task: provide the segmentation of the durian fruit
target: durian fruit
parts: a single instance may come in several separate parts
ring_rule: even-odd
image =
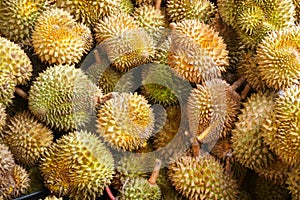
[[[104,104],[98,112],[97,127],[97,131],[104,140],[106,142],[114,148],[120,150],[126,150],[131,151],[136,149],[142,146],[147,140],[150,136],[154,125],[154,117],[152,109],[148,103],[148,102],[143,96],[136,93],[119,93],[112,98],[105,102]]]
[[[156,182],[159,175],[161,164],[160,160],[156,159],[158,160],[155,160],[155,166],[151,175],[149,179],[139,177],[130,179],[127,180],[124,184],[121,191],[120,190],[121,195],[121,199],[132,200],[146,199],[153,200],[161,200],[161,192],[160,188]]]
[[[197,157],[185,156],[180,157],[174,161],[176,162],[170,164],[168,174],[173,186],[184,196],[188,199],[192,200],[209,199],[235,199],[238,193],[237,186],[234,180],[227,175],[223,173],[224,170],[221,164],[211,156],[209,154]]]
[[[300,144],[300,132],[298,128],[299,127],[300,109],[300,91],[299,86],[295,85],[291,87],[281,91],[278,96],[275,100],[275,105],[273,111],[266,120],[264,124],[264,130],[263,135],[265,143],[270,146],[270,149],[274,151],[279,157],[282,161],[287,163],[291,165],[299,165],[300,161],[300,150],[299,152]]]
[[[153,104],[159,104],[165,106],[174,105],[184,101],[187,97],[190,91],[189,89],[191,88],[188,82],[180,78],[170,69],[168,65],[152,63],[144,67],[142,73],[142,94]]]
[[[278,91],[285,88],[292,86],[294,84],[299,84],[300,68],[300,64],[298,59],[300,44],[300,24],[291,28],[287,28],[282,30],[273,31],[266,36],[261,42],[258,46],[256,55],[258,67],[257,68],[259,75],[263,81],[268,87]]]
[[[213,141],[217,141],[221,137],[226,137],[234,126],[235,121],[239,112],[240,104],[240,96],[224,81],[220,79],[213,79],[210,81],[206,81],[204,85],[197,85],[197,88],[192,90],[188,99],[188,105],[187,110],[189,125],[191,133],[198,137],[201,142],[207,143]],[[206,129],[213,129],[207,133]]]
[[[39,74],[39,75],[32,85],[29,92],[29,109],[38,119],[51,127],[66,131],[84,126],[90,119],[94,112],[94,97],[96,96],[101,97],[101,91],[88,78],[81,69],[77,69],[72,65],[56,65],[48,68],[43,72]]]
[[[6,119],[7,115],[6,113],[4,104],[0,103],[0,138],[2,137],[1,132],[2,129],[6,123]]]
[[[50,190],[52,194],[59,196],[57,197],[67,196],[71,199],[82,199],[83,196],[86,199],[96,199],[96,197],[101,196],[105,187],[109,185],[113,177],[114,169],[114,161],[112,155],[108,149],[96,135],[86,131],[76,131],[63,136],[47,150],[41,160],[40,169],[46,187]]]
[[[235,124],[235,127],[232,131],[232,140],[233,153],[238,162],[251,169],[259,169],[268,167],[274,160],[275,158],[274,154],[270,151],[267,145],[265,145],[263,138],[263,131],[262,127],[267,116],[272,112],[274,105],[274,95],[270,94],[262,94],[259,93],[251,95],[244,104],[244,108],[241,109],[241,114],[238,115],[238,120]]]
[[[166,11],[170,21],[173,22],[178,22],[183,20],[192,19],[196,19],[201,21],[205,23],[208,23],[214,16],[216,12],[216,9],[212,2],[205,0],[168,0],[166,5],[167,7]]]
[[[286,183],[290,192],[292,195],[292,199],[294,199],[296,200],[300,198],[300,186],[299,182],[300,178],[300,170],[299,166],[295,166],[292,170],[292,171],[288,173],[288,177]]]
[[[61,198],[60,196],[59,198],[54,195],[50,195],[44,198],[46,199],[43,200],[63,200],[62,196]]]
[[[138,22],[134,20],[134,18],[125,13],[116,13],[118,14],[113,14],[99,21],[94,29],[95,33],[95,37],[97,44],[101,44],[104,48],[112,65],[116,67],[119,71],[127,71],[135,67],[149,62],[151,57],[154,53],[154,47],[155,49],[153,38],[142,28],[138,28]]]
[[[47,0],[36,0],[38,1],[30,0],[21,0],[17,1],[13,0],[5,0],[0,8],[0,32],[8,39],[15,42],[22,42],[27,39],[30,39],[31,35],[35,22],[37,18],[46,8],[47,4]]]
[[[12,199],[18,197],[26,192],[30,185],[30,181],[28,173],[24,168],[18,165],[14,165],[12,169],[2,176],[1,174],[0,177],[0,196],[1,198],[1,194],[4,199]]]
[[[191,82],[199,83],[207,79],[207,77],[212,77],[216,78],[222,74],[220,73],[226,71],[226,66],[228,66],[228,52],[226,49],[226,45],[221,37],[218,36],[218,32],[215,32],[212,27],[198,20],[184,20],[177,23],[172,23],[171,26],[172,30],[171,35],[171,42],[170,49],[168,57],[168,63],[173,70],[180,76],[186,79]]]
[[[28,166],[32,166],[36,164],[40,157],[47,148],[52,144],[53,136],[52,131],[39,122],[27,111],[20,113],[10,119],[8,123],[4,132],[4,138],[5,143],[9,146],[16,160],[21,163]]]
[[[12,170],[15,164],[15,162],[13,156],[13,155],[9,149],[5,144],[0,143],[0,177],[7,173],[7,172]]]
[[[14,80],[17,85],[22,84],[26,84],[27,82],[30,78],[32,74],[32,65],[30,60],[26,53],[22,50],[20,46],[15,43],[12,42],[3,37],[0,37],[0,65],[1,77],[5,75],[5,71],[9,71],[10,73],[10,78]]]
[[[90,38],[92,38],[91,33],[89,29],[83,25],[78,25],[75,21],[70,13],[61,9],[55,8],[51,8],[41,14],[38,18],[34,27],[32,35],[32,42],[34,49],[35,53],[37,54],[41,61],[46,62],[50,64],[74,64],[79,62],[83,55],[83,54],[87,52],[91,46],[90,42]]]
[[[81,0],[56,0],[55,5],[59,8],[63,8],[63,9],[68,11],[69,12],[75,17],[76,21],[81,22],[87,25],[91,28],[93,28],[98,21],[109,14],[118,10],[121,1],[119,0],[100,0],[102,1],[94,0],[87,1]]]
[[[290,171],[290,167],[289,164],[286,163],[277,158],[276,161],[271,164],[266,168],[255,169],[256,173],[260,176],[265,178],[265,179],[270,181],[274,184],[284,186],[285,183],[287,179],[288,173]]]
[[[238,33],[242,41],[246,46],[254,49],[259,42],[264,38],[268,31],[282,29],[293,26],[295,19],[294,17],[295,13],[295,8],[291,0],[278,1],[278,0],[257,1],[253,0],[240,1],[232,0],[229,1],[225,0],[218,0],[218,8],[221,16],[225,22],[229,25],[233,26]]]
[[[80,35],[85,44],[84,49],[84,53],[89,53],[89,50],[91,50],[94,44],[94,42],[92,34],[91,29],[86,26],[85,24],[81,23],[77,23],[74,28],[73,31],[77,33],[79,35]]]

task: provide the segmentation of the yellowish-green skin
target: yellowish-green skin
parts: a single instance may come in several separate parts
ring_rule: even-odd
[[[265,119],[272,110],[274,106],[274,102],[272,94],[254,94],[244,103],[244,107],[238,117],[238,121],[235,123],[235,127],[232,131],[232,140],[233,153],[238,162],[251,169],[256,169],[265,168],[269,166],[274,160],[274,155],[265,144],[263,138],[263,129],[262,129]]]
[[[46,8],[47,4],[47,0],[36,0],[38,1],[30,0],[22,0],[18,1],[12,0],[7,0],[2,3],[2,6],[0,6],[0,32],[7,38],[12,41],[18,42],[22,42],[27,39],[31,40],[30,39],[31,35],[35,22],[38,17]]]
[[[41,161],[40,168],[46,187],[54,194],[58,196],[67,196],[71,199],[82,199],[83,196],[88,200],[95,199],[103,194],[104,188],[110,184],[114,173],[114,161],[111,153],[98,137],[94,134],[86,131],[76,131],[62,137],[49,149],[45,153]]]
[[[97,131],[104,140],[106,142],[114,148],[120,150],[126,150],[131,151],[136,149],[144,145],[144,144],[150,136],[154,125],[154,117],[152,109],[148,103],[148,102],[143,96],[136,93],[119,93],[109,100],[104,103],[104,104],[98,112],[97,127]]]
[[[9,146],[13,154],[15,159],[19,162],[27,166],[32,166],[36,164],[43,153],[52,143],[53,138],[52,131],[36,120],[33,115],[28,112],[17,113],[19,114],[10,119],[4,132],[4,138],[5,143]]]
[[[211,156],[210,155],[206,155],[202,157],[197,157],[183,156],[179,158],[173,163],[169,164],[169,170],[168,174],[173,186],[182,194],[189,200],[212,199],[236,199],[238,192],[236,182],[228,176],[223,173],[224,170],[220,163]]]
[[[298,86],[293,86],[282,91],[276,99],[274,110],[268,117],[264,125],[264,131],[263,133],[264,141],[281,159],[283,161],[291,165],[299,166],[300,160],[300,133],[299,129],[300,109],[300,90]]]
[[[29,92],[29,109],[39,120],[51,127],[66,131],[84,126],[89,121],[89,117],[94,113],[94,97],[102,95],[101,91],[89,79],[80,69],[67,65],[57,65],[47,68],[45,72],[40,73],[38,78],[33,83]]]

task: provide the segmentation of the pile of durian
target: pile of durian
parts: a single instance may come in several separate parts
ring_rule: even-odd
[[[173,200],[177,199],[202,200],[235,199],[239,200],[300,199],[300,0],[219,0],[213,2],[203,0],[0,0],[0,199],[12,199],[39,191],[45,191],[43,199],[68,199]]]

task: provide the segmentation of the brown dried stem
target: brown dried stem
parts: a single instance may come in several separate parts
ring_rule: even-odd
[[[234,89],[234,91],[238,88],[245,82],[246,78],[243,76],[241,77],[230,86],[233,91]]]
[[[251,89],[251,86],[248,84],[247,84],[241,93],[241,99],[245,99],[246,98],[248,94]]]
[[[158,177],[159,176],[159,172],[161,167],[161,160],[157,159],[155,161],[155,165],[152,173],[148,181],[151,185],[155,185]]]
[[[115,200],[115,198],[111,191],[109,187],[106,187],[105,189],[108,195],[111,200]]]
[[[200,154],[200,147],[199,143],[196,138],[194,139],[193,140],[192,145],[192,149],[193,155],[194,157],[198,157]]]
[[[162,0],[156,0],[155,5],[155,9],[160,10],[161,6]]]
[[[15,87],[15,93],[17,94],[24,99],[28,99],[28,94],[20,88],[19,87]]]
[[[94,54],[95,60],[97,64],[101,64],[101,57],[97,49],[96,48],[93,52]]]

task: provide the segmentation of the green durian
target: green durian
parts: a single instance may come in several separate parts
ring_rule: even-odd
[[[114,173],[114,161],[111,153],[101,140],[95,134],[85,131],[76,131],[63,136],[47,150],[41,160],[40,169],[46,187],[54,194],[58,196],[67,196],[71,199],[80,199],[83,197],[86,199],[95,199],[103,194],[104,188],[110,184]]]
[[[269,166],[274,160],[275,156],[269,149],[267,145],[265,145],[263,138],[263,128],[264,121],[268,115],[272,112],[274,105],[274,95],[270,94],[254,94],[244,103],[244,107],[245,108],[241,109],[241,113],[238,117],[238,121],[235,123],[235,127],[232,131],[232,140],[233,153],[238,162],[251,169],[256,169],[265,168]]]
[[[88,78],[81,69],[78,69],[73,66],[65,65],[57,65],[48,68],[39,75],[32,85],[29,92],[29,109],[39,120],[54,128],[65,131],[82,127],[89,121],[94,112],[95,103],[94,102],[94,98],[102,95],[100,90]]]
[[[33,117],[31,113],[27,112],[17,113],[12,119],[11,117],[9,121],[6,126],[3,139],[5,143],[9,146],[16,160],[17,161],[27,166],[32,166],[36,164],[43,153],[52,143],[53,137],[52,131],[39,122]]]

